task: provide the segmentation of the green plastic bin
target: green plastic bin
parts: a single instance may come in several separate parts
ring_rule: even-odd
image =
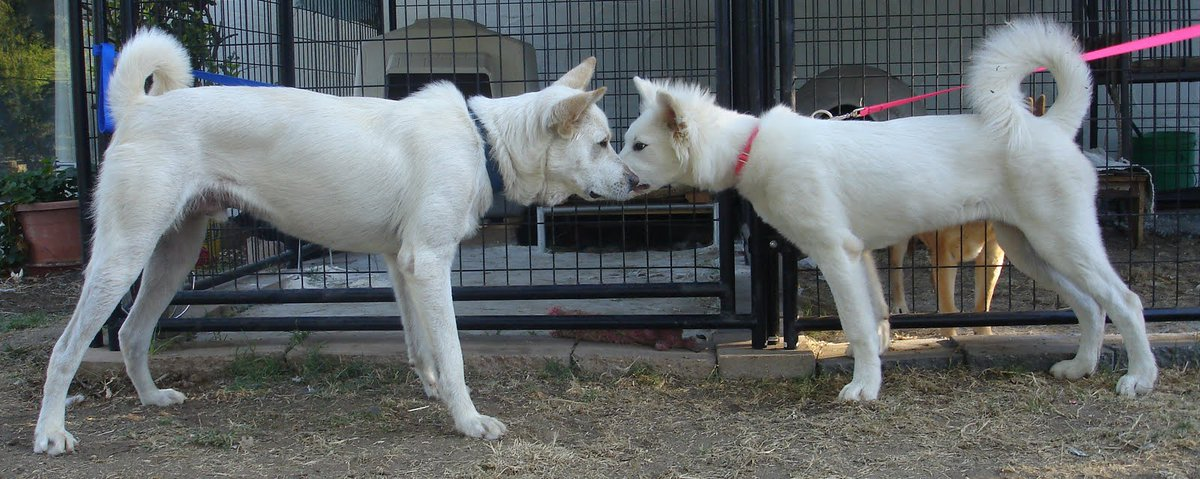
[[[1149,170],[1152,175],[1152,181],[1156,191],[1168,191],[1197,186],[1197,173],[1200,169],[1197,153],[1197,136],[1196,132],[1174,131],[1156,131],[1132,138],[1132,153],[1133,161]]]

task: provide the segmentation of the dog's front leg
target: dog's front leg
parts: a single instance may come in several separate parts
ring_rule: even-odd
[[[840,391],[839,400],[877,400],[881,384],[880,335],[878,316],[875,311],[872,294],[869,290],[868,274],[866,258],[861,247],[829,250],[812,253],[830,287],[836,303],[839,318],[854,354],[854,371],[852,381]],[[862,244],[855,239],[850,238],[847,243]],[[841,244],[840,240],[824,244]]]
[[[909,240],[908,239],[889,248],[889,274],[892,305],[891,314],[905,314],[910,312],[906,299],[904,287],[904,281],[903,277],[904,273],[902,269],[904,259],[907,253]]]
[[[427,344],[417,345],[414,352],[420,356],[422,348],[427,348],[431,353],[436,378],[433,387],[453,417],[457,430],[468,436],[494,440],[506,433],[506,426],[497,419],[479,414],[472,401],[465,383],[462,352],[459,340],[451,293],[450,270],[455,250],[453,245],[411,249],[401,252],[400,270],[412,316],[410,323],[421,323],[413,328],[429,332],[421,340],[428,340]]]

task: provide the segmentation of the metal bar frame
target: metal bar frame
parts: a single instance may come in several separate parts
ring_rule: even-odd
[[[602,315],[556,316],[545,315],[461,316],[457,318],[458,330],[518,330],[647,329],[745,329],[750,319],[748,315],[729,317],[719,314],[682,314],[665,316],[649,315]],[[403,331],[400,316],[324,316],[318,317],[198,318],[184,318],[160,321],[159,330],[170,332],[270,331]]]

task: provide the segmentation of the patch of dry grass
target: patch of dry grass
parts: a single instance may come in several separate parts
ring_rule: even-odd
[[[831,376],[789,380],[680,379],[637,362],[613,374],[588,373],[570,364],[548,363],[526,370],[468,371],[473,398],[482,413],[498,416],[509,425],[510,435],[498,443],[467,439],[456,434],[442,405],[424,398],[419,381],[402,365],[379,365],[321,355],[261,356],[245,352],[224,376],[198,383],[168,375],[160,384],[185,391],[190,400],[172,408],[141,407],[124,375],[79,377],[71,391],[89,398],[68,411],[68,427],[81,440],[77,454],[51,459],[30,452],[47,355],[58,325],[0,335],[0,477],[212,477],[225,475],[276,477],[685,477],[690,478],[827,477],[1200,477],[1200,370],[1164,369],[1156,392],[1132,401],[1114,395],[1115,372],[1075,382],[1056,381],[1043,371],[888,370],[881,400],[866,404],[836,402],[836,394],[849,377]]]
[[[233,376],[191,388],[185,405],[164,409],[139,406],[130,388],[99,380],[76,387],[90,397],[68,413],[69,426],[81,440],[79,454],[47,460],[28,451],[36,408],[39,368],[20,367],[26,385],[0,391],[0,428],[4,444],[0,477],[71,475],[95,477],[146,474],[305,476],[534,477],[1135,477],[1195,477],[1199,471],[1200,372],[1165,369],[1156,392],[1138,400],[1119,399],[1110,389],[1116,378],[1111,374],[1067,384],[1042,373],[900,370],[887,372],[882,400],[864,404],[835,402],[837,391],[848,378],[836,376],[784,381],[744,381],[677,378],[636,364],[623,374],[597,375],[563,369],[469,373],[473,395],[482,412],[497,415],[509,423],[510,435],[498,443],[466,439],[454,433],[442,405],[423,399],[419,382],[402,368],[330,362],[317,373],[271,379],[254,388],[241,387]]]

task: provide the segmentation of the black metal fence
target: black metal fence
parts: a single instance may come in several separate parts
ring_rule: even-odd
[[[1078,140],[1097,167],[1100,179],[1099,208],[1110,259],[1133,290],[1143,296],[1148,321],[1200,318],[1200,257],[1198,204],[1196,136],[1200,126],[1200,69],[1195,54],[1200,44],[1191,41],[1091,63],[1097,86],[1091,111]],[[1084,0],[981,2],[886,2],[826,0],[796,3],[795,30],[783,31],[783,43],[795,45],[795,107],[805,113],[825,108],[834,114],[849,113],[854,108],[960,85],[973,45],[991,28],[1020,15],[1041,15],[1071,25],[1087,51],[1195,24],[1200,17],[1200,6],[1187,2]],[[1074,323],[1074,318],[1053,293],[1047,293],[1014,268],[1003,267],[988,313],[976,311],[973,266],[944,265],[958,272],[957,286],[934,283],[929,251],[914,240],[911,257],[890,259],[887,252],[877,255],[886,290],[891,305],[906,301],[911,312],[930,313],[945,309],[974,312],[957,314],[917,314],[893,316],[893,327],[938,327]],[[780,245],[784,338],[794,346],[799,331],[836,327],[834,320],[791,320],[836,315],[832,297],[818,270],[799,261],[802,253]],[[915,115],[965,113],[961,91],[887,111],[865,121],[881,121]],[[1030,96],[1047,95],[1053,103],[1055,84],[1049,75],[1032,75],[1025,85]],[[938,288],[952,288],[956,303],[950,308],[938,308]],[[963,247],[954,243],[966,231],[942,231],[947,248]],[[756,271],[755,281],[773,281],[775,269]]]
[[[89,177],[100,160],[106,138],[95,130],[96,69],[88,51],[95,42],[120,42],[138,25],[158,24],[188,40],[197,68],[229,76],[347,96],[400,98],[433,80],[450,80],[467,93],[503,96],[539,89],[588,55],[599,58],[595,83],[610,88],[602,104],[618,134],[637,116],[638,100],[629,77],[675,77],[711,86],[721,104],[752,113],[779,102],[795,101],[798,109],[856,107],[858,98],[899,97],[959,84],[972,43],[989,28],[1019,13],[1044,13],[1072,23],[1089,44],[1150,33],[1196,21],[1196,7],[1162,7],[1163,2],[1059,0],[1054,2],[716,1],[697,0],[580,2],[541,0],[490,0],[463,2],[273,0],[181,1],[91,0],[78,9],[74,76],[80,177]],[[790,346],[799,330],[838,328],[831,319],[795,320],[833,314],[831,297],[816,270],[795,268],[800,255],[746,211],[734,196],[671,189],[625,204],[570,203],[552,208],[522,208],[498,198],[478,236],[462,245],[454,269],[454,292],[461,329],[700,328],[752,329],[757,347],[779,332],[781,315]],[[231,221],[211,227],[190,282],[175,298],[175,305],[244,305],[232,316],[164,318],[159,328],[178,331],[400,329],[392,305],[392,294],[380,259],[333,251],[292,238],[248,214],[231,209]],[[1196,189],[1175,178],[1174,188],[1157,190],[1153,209],[1132,210],[1129,187],[1101,198],[1112,258],[1128,279],[1146,300],[1148,318],[1186,319],[1199,312],[1196,240],[1184,234],[1188,216],[1175,210],[1194,206]],[[1081,143],[1109,151],[1111,158],[1137,156],[1137,141],[1148,131],[1198,129],[1193,69],[1172,69],[1167,57],[1192,55],[1195,43],[1096,66],[1101,93]],[[896,317],[897,327],[1072,322],[1056,302],[1015,271],[1005,268],[991,313],[975,315],[918,314]],[[901,268],[914,311],[932,311],[927,262],[920,251]],[[895,115],[959,113],[962,99],[955,93],[900,111]],[[620,299],[602,310],[569,317],[546,314],[552,306],[593,299]],[[736,310],[735,273],[741,261],[750,261],[751,310]],[[1140,184],[1141,176],[1114,169],[1114,184]],[[815,90],[833,88],[837,102],[817,105]],[[957,298],[970,297],[970,274],[961,274]],[[1030,84],[1033,93],[1053,90],[1052,82],[1042,78]],[[1160,60],[1152,71],[1135,68],[1140,60]],[[118,313],[107,329],[114,348]],[[748,240],[738,241],[745,222]]]
[[[510,95],[541,88],[588,56],[597,56],[599,67],[593,83],[610,87],[602,105],[618,130],[636,118],[638,101],[629,81],[632,72],[714,83],[716,45],[711,1],[672,1],[672,9],[656,2],[594,2],[500,1],[467,3],[393,2],[384,9],[378,2],[334,2],[240,0],[203,4],[209,29],[172,21],[173,16],[205,2],[85,2],[82,26],[93,34],[80,47],[103,41],[119,42],[134,26],[156,24],[180,36],[209,42],[195,67],[240,78],[330,93],[398,99],[435,80],[451,80],[467,94]],[[551,208],[523,208],[498,198],[478,236],[461,245],[453,270],[454,296],[458,304],[461,329],[686,328],[752,328],[749,314],[735,314],[732,267],[734,234],[721,229],[720,215],[733,216],[708,193],[672,189],[622,205],[573,201]],[[388,277],[379,257],[327,250],[288,236],[246,213],[231,209],[231,221],[211,226],[191,281],[175,298],[176,305],[255,305],[233,317],[165,317],[159,328],[173,331],[400,329]],[[570,300],[621,299],[621,305],[592,312]],[[104,136],[93,135],[95,145],[80,162],[93,165],[103,148]],[[581,310],[570,316],[547,315],[552,306]],[[364,303],[358,307],[320,307],[327,303]],[[499,307],[496,302],[522,301],[522,308]]]

